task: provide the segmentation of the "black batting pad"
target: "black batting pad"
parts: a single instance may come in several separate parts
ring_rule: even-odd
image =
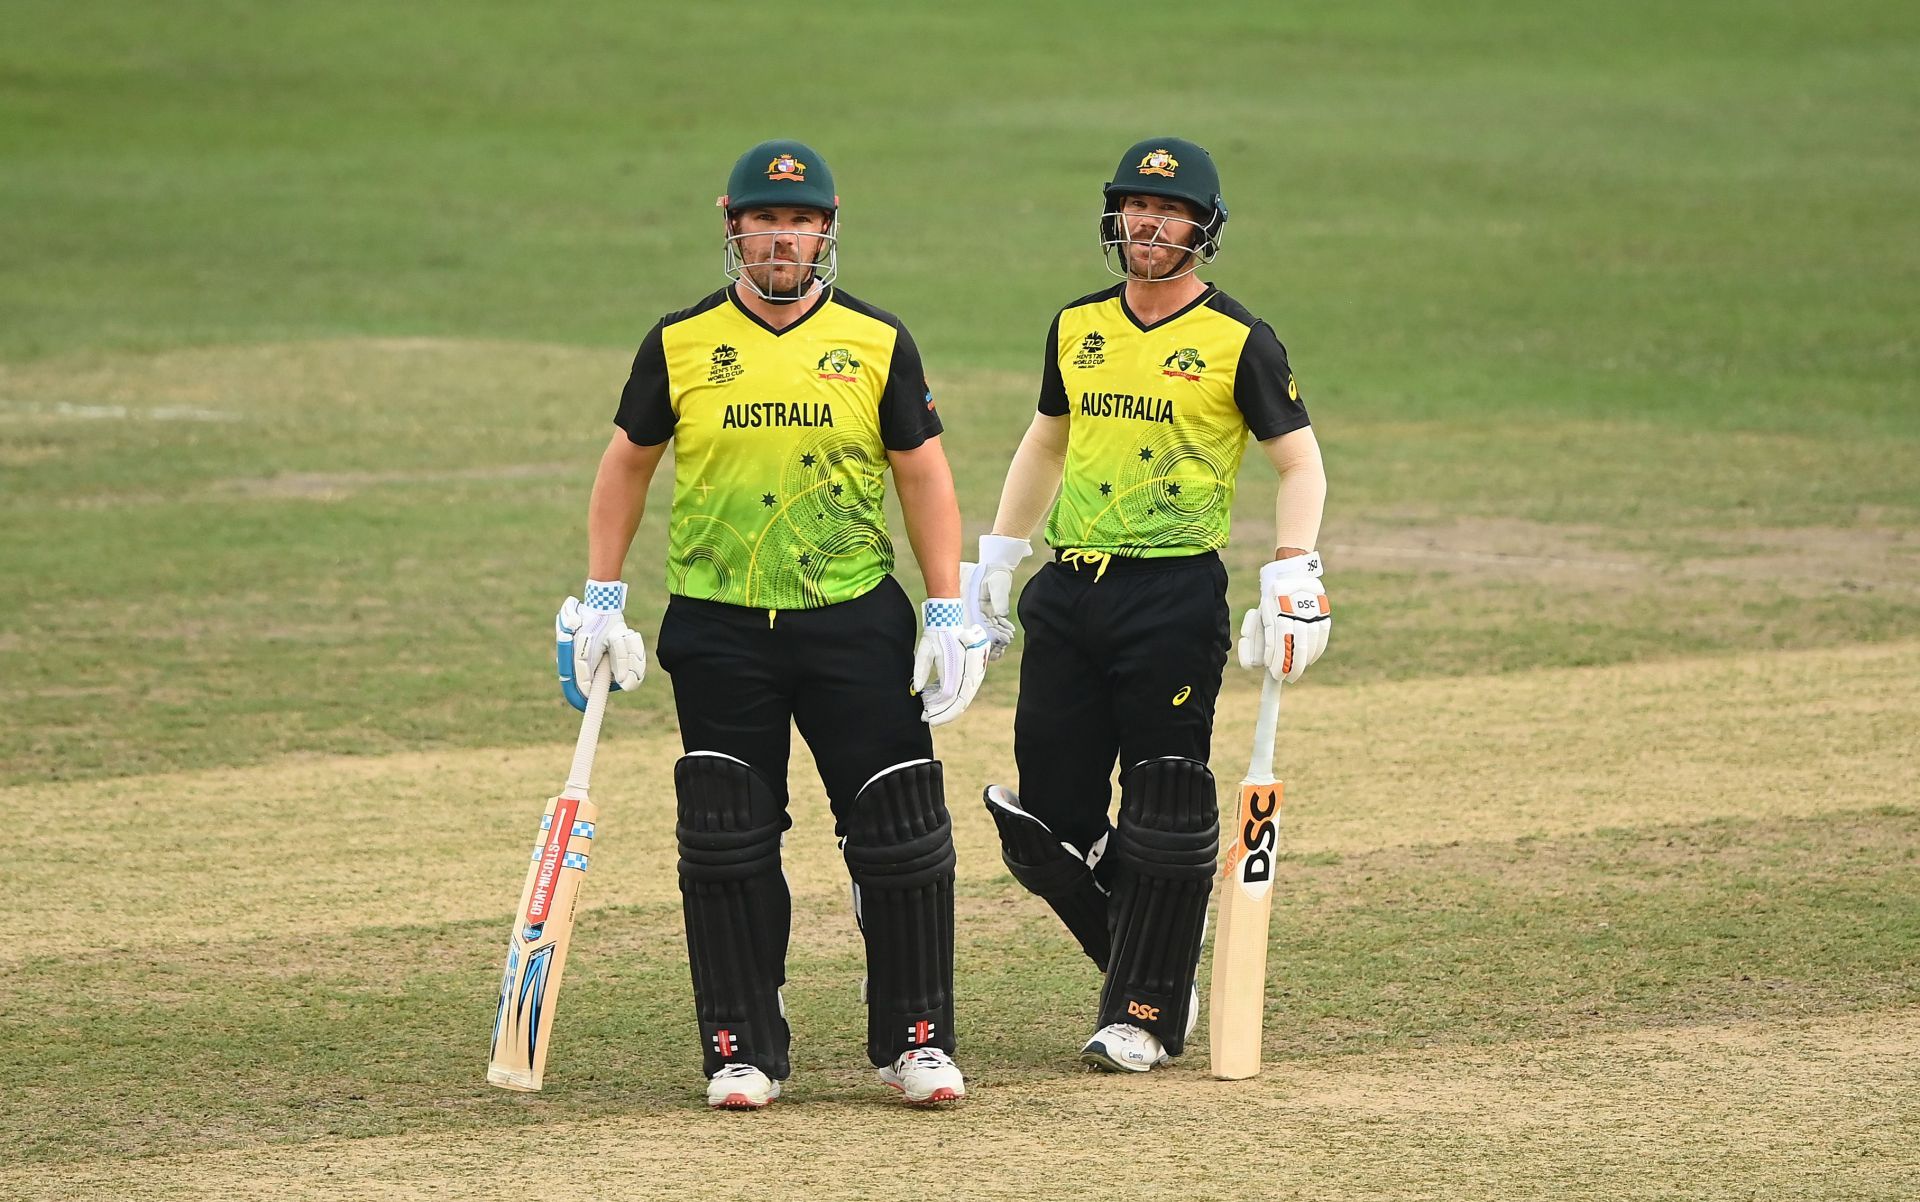
[[[1119,822],[1108,848],[1115,870],[1112,908],[1113,949],[1101,1001],[1100,1024],[1131,1023],[1157,1036],[1171,1055],[1182,1052],[1218,851],[1218,805],[1213,775],[1204,764],[1186,758],[1164,758],[1139,763],[1123,776]]]
[[[858,794],[847,817],[843,852],[855,887],[868,964],[869,1058],[875,1066],[891,1065],[904,1052],[921,1045],[953,1052],[954,872],[955,858],[950,817],[945,804],[941,764],[923,759],[893,768],[869,781]]]
[[[1110,956],[1109,899],[1084,857],[1062,843],[1044,823],[1020,807],[1017,796],[1000,786],[990,786],[983,794],[983,801],[996,824],[1002,844],[1003,861],[1015,880],[1047,903],[1057,914],[1094,963],[1105,973]]]
[[[785,981],[785,960],[790,924],[790,896],[780,862],[780,842],[791,821],[763,778],[742,761],[715,753],[691,753],[678,761],[675,770],[678,816],[679,874],[694,995],[703,1045],[703,1067],[709,1077],[726,1063],[750,1063],[778,1081],[790,1075],[789,1032],[777,993]]]

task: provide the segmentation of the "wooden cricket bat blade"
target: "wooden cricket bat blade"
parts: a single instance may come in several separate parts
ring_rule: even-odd
[[[610,685],[610,666],[603,658],[593,678],[565,789],[547,802],[510,936],[497,1004],[487,1081],[500,1088],[530,1092],[541,1090],[558,994],[573,930],[575,910],[597,827],[597,809],[588,799],[588,784]]]
[[[549,802],[512,930],[498,999],[487,1079],[490,1084],[511,1090],[536,1091],[541,1090],[557,998],[573,930],[574,914],[597,823],[597,809],[585,799],[562,795]]]
[[[1222,876],[1210,998],[1210,1071],[1215,1078],[1232,1080],[1252,1077],[1260,1071],[1268,937],[1282,785],[1278,782],[1262,785],[1242,784],[1234,833]]]

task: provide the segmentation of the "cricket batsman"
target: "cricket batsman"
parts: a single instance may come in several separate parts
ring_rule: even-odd
[[[582,599],[568,598],[557,616],[562,693],[578,707],[601,656],[610,656],[615,689],[636,689],[647,668],[642,636],[625,625],[623,565],[668,441],[676,446],[667,571],[668,602],[655,650],[671,679],[685,754],[676,765],[678,868],[709,1105],[754,1110],[775,1100],[790,1071],[790,1033],[782,1001],[791,901],[781,867],[791,723],[815,755],[842,844],[867,953],[868,1054],[882,1081],[919,1105],[960,1099],[966,1088],[954,1059],[954,844],[930,728],[960,716],[980,686],[989,639],[965,620],[959,577],[961,524],[938,416],[915,343],[899,319],[836,288],[839,200],[827,162],[805,143],[780,139],[753,146],[734,165],[723,197],[725,287],[658,321],[641,341],[590,496],[588,577]],[[890,469],[928,596],[918,614],[897,582],[883,499]]]
[[[1259,603],[1240,626],[1240,662],[1293,682],[1322,654],[1331,624],[1316,546],[1326,490],[1321,455],[1283,345],[1268,324],[1195,273],[1217,255],[1228,215],[1215,165],[1205,150],[1187,139],[1154,136],[1129,147],[1105,187],[1099,241],[1118,284],[1072,302],[1058,313],[1047,333],[1038,410],[1011,463],[995,520],[965,585],[968,605],[990,632],[996,659],[1012,639],[1011,580],[1043,515],[1052,556],[1020,593],[1017,618],[1027,634],[1014,727],[1019,793],[996,785],[985,792],[1011,874],[1053,908],[1105,976],[1096,1022],[1081,1058],[1098,1069],[1144,1073],[1180,1053],[1197,1017],[1195,978],[1219,843],[1217,799],[1208,763],[1215,704],[1230,643],[1226,573],[1216,550],[1226,543],[1238,467],[1250,435],[1279,474],[1273,559],[1259,573]],[[1112,773],[1119,764],[1121,793],[1117,824],[1109,821]]]

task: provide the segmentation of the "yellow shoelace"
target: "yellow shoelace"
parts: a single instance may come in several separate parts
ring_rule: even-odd
[[[1096,584],[1102,577],[1113,559],[1110,553],[1076,548],[1064,551],[1061,556],[1061,563],[1075,565],[1076,572],[1081,564],[1097,565]]]

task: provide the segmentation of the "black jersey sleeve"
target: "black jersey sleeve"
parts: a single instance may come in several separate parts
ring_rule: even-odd
[[[1255,439],[1263,441],[1309,426],[1309,417],[1292,374],[1285,348],[1267,323],[1261,320],[1252,326],[1243,346],[1235,376],[1235,402]]]
[[[668,373],[661,333],[663,323],[656,323],[643,340],[637,353],[614,420],[635,445],[654,446],[668,441],[673,435],[676,419],[671,403]]]
[[[1051,416],[1063,416],[1068,413],[1069,403],[1059,365],[1058,346],[1060,317],[1056,313],[1047,335],[1042,378],[1037,408],[1039,413]]]
[[[944,431],[917,346],[903,325],[898,325],[885,390],[879,402],[879,417],[883,442],[887,449],[895,451],[913,450]]]

